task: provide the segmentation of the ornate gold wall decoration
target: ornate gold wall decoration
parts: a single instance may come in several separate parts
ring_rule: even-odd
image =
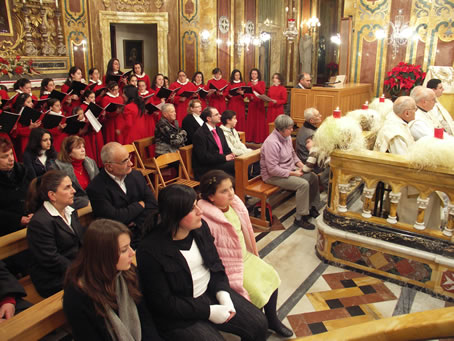
[[[117,10],[122,11],[126,11],[143,12],[147,10],[149,10],[151,2],[150,0],[117,0],[115,1]]]
[[[163,4],[163,0],[155,0],[154,3],[156,8],[159,9],[161,8]]]
[[[106,9],[108,9],[111,5],[111,1],[109,0],[103,0],[103,3]]]

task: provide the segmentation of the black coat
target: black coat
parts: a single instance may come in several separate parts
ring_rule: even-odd
[[[19,163],[15,163],[11,174],[12,174],[11,178],[7,177],[7,172],[0,171],[0,236],[2,236],[18,230],[24,228],[21,224],[21,218],[26,215],[25,206],[25,199],[28,188],[29,182],[26,176],[26,171],[24,166]]]
[[[142,289],[147,306],[152,313],[158,329],[165,331],[175,328],[185,328],[200,320],[208,320],[210,312],[210,303],[205,294],[197,298],[193,298],[193,283],[191,273],[187,263],[177,246],[168,235],[165,235],[159,231],[154,231],[143,240],[137,252],[137,260]],[[207,292],[212,298],[220,290],[230,291],[228,280],[222,263],[218,255],[213,238],[205,221],[202,221],[202,227],[192,231],[193,235],[206,266],[210,271],[211,276]]]
[[[207,123],[203,123],[205,124],[197,130],[193,137],[193,146],[192,163],[195,174],[197,178],[209,170],[214,169],[227,163],[225,156],[232,153],[229,147],[223,132],[221,128],[217,127],[215,128],[220,139],[223,151],[223,154],[219,154],[219,149],[212,132],[208,129]]]
[[[26,296],[25,290],[16,278],[8,269],[3,261],[0,260],[0,301],[7,297],[11,297],[18,298]]]
[[[60,216],[52,216],[42,205],[36,212],[28,225],[27,236],[28,243],[32,258],[32,262],[30,270],[31,279],[39,294],[43,297],[47,297],[61,290],[66,270],[69,265],[75,258],[81,245],[83,235],[85,230],[80,224],[76,210],[72,211],[71,222],[72,231]]]
[[[57,169],[57,167],[54,159],[48,157],[44,166],[38,158],[39,157],[28,150],[25,150],[23,156],[23,162],[26,169],[27,177],[30,181],[35,178],[44,174],[49,170],[53,169]]]
[[[187,138],[186,145],[189,145],[193,143],[192,140],[194,135],[197,130],[201,127],[192,114],[187,114],[183,120],[182,125],[182,129],[186,131],[187,133]]]
[[[151,190],[148,186],[142,174],[138,171],[133,169],[131,173],[126,176],[125,183],[127,190],[127,194],[125,194],[116,182],[102,169],[99,173],[90,183],[86,189],[86,191],[90,200],[94,216],[98,218],[105,218],[115,220],[121,222],[127,226],[133,223],[141,230],[148,215],[157,212],[157,202]],[[144,201],[145,209],[140,205],[138,201]]]
[[[93,302],[90,297],[77,288],[72,285],[68,285],[64,290],[63,303],[63,310],[72,329],[72,335],[75,341],[86,341],[90,340],[105,341],[113,341],[106,326],[105,319],[101,316],[97,314]],[[142,302],[137,305],[142,331],[142,340],[158,341],[162,341],[158,334],[150,313],[148,311],[145,304]]]

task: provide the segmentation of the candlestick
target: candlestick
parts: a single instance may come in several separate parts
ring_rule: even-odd
[[[368,108],[368,101],[367,101],[362,105],[362,109],[364,110],[367,110]]]
[[[43,1],[41,0],[40,1],[40,5],[42,6],[43,5]]]
[[[379,103],[384,103],[385,101],[385,97],[383,94],[379,99]]]
[[[336,118],[341,118],[341,111],[338,106],[333,112],[333,117]]]
[[[443,128],[434,128],[434,137],[439,139],[443,139],[443,135],[444,131]]]

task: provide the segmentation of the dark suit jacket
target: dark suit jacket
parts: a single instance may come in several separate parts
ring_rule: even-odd
[[[86,190],[90,200],[94,216],[98,218],[103,218],[112,219],[121,222],[127,226],[133,223],[140,229],[142,229],[144,222],[148,215],[157,211],[157,203],[151,190],[148,186],[142,174],[138,171],[133,169],[131,173],[126,176],[125,183],[127,190],[127,194],[125,194],[116,182],[102,169],[96,177],[91,181]],[[145,209],[140,205],[138,201],[144,201]]]
[[[182,129],[186,131],[187,133],[187,138],[186,145],[188,145],[192,144],[192,140],[194,135],[197,130],[201,127],[192,114],[188,114],[183,120],[182,125]]]
[[[223,150],[223,154],[219,154],[219,149],[213,136],[213,134],[209,129],[206,122],[204,125],[197,130],[193,137],[193,156],[192,164],[196,177],[198,177],[209,170],[214,169],[218,166],[227,163],[225,156],[232,153],[228,145],[222,129],[216,126],[216,130],[221,142]]]
[[[28,226],[27,237],[29,247],[32,257],[32,264],[30,270],[31,279],[39,294],[43,297],[47,297],[61,290],[66,270],[69,265],[75,258],[81,245],[85,230],[80,224],[76,210],[72,211],[71,222],[72,231],[60,216],[57,217],[51,216],[42,205],[35,213]]]
[[[34,154],[28,150],[25,150],[23,156],[23,162],[26,169],[27,176],[30,181],[36,177],[41,176],[49,170],[58,168],[56,166],[55,159],[50,158],[48,157],[44,166],[39,160],[38,156]]]
[[[167,235],[156,229],[143,240],[137,252],[138,270],[145,301],[152,314],[158,328],[164,331],[176,328],[184,328],[193,324],[199,320],[208,320],[210,313],[210,301],[205,294],[194,299],[193,294],[193,285],[192,276],[188,265],[184,257],[169,235]],[[191,231],[193,235],[205,265],[210,271],[211,275],[206,294],[213,298],[219,290],[230,292],[230,286],[222,263],[218,255],[213,238],[206,222],[202,220],[202,227]]]

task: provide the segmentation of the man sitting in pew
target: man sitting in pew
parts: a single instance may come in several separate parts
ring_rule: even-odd
[[[144,228],[144,223],[147,217],[157,211],[157,203],[153,194],[142,175],[139,171],[131,169],[133,165],[127,151],[122,145],[116,142],[110,142],[101,149],[101,157],[104,167],[94,179],[90,183],[86,189],[88,195],[92,206],[93,213],[96,218],[102,218],[111,219],[124,223],[132,232],[132,241],[131,245],[136,248],[140,240],[145,233]]]
[[[201,116],[204,122],[203,126],[198,129],[194,135],[193,140],[193,167],[196,179],[198,179],[206,172],[213,169],[219,169],[224,171],[233,176],[235,175],[234,162],[234,155],[228,145],[222,129],[217,126],[221,121],[220,114],[216,108],[212,107],[208,107],[203,110]]]
[[[27,295],[26,294],[25,290],[15,277],[10,272],[4,263],[0,260],[0,324],[6,320],[7,320],[31,306],[32,305],[28,301],[21,299]]]
[[[263,144],[261,150],[261,158],[260,163],[262,180],[267,183],[280,187],[287,190],[296,191],[296,212],[294,224],[308,230],[312,230],[316,227],[308,221],[311,217],[316,218],[319,214],[317,208],[320,203],[319,185],[317,176],[313,173],[303,173],[304,164],[298,158],[293,148],[291,137],[293,129],[294,122],[290,116],[283,114],[278,116],[274,122],[275,126],[274,130],[267,138]]]
[[[26,171],[23,165],[14,161],[13,146],[10,140],[4,137],[0,137],[0,225],[0,236],[14,232],[25,227],[30,221],[32,214],[26,214],[25,205],[25,199],[29,182],[26,176]]]

